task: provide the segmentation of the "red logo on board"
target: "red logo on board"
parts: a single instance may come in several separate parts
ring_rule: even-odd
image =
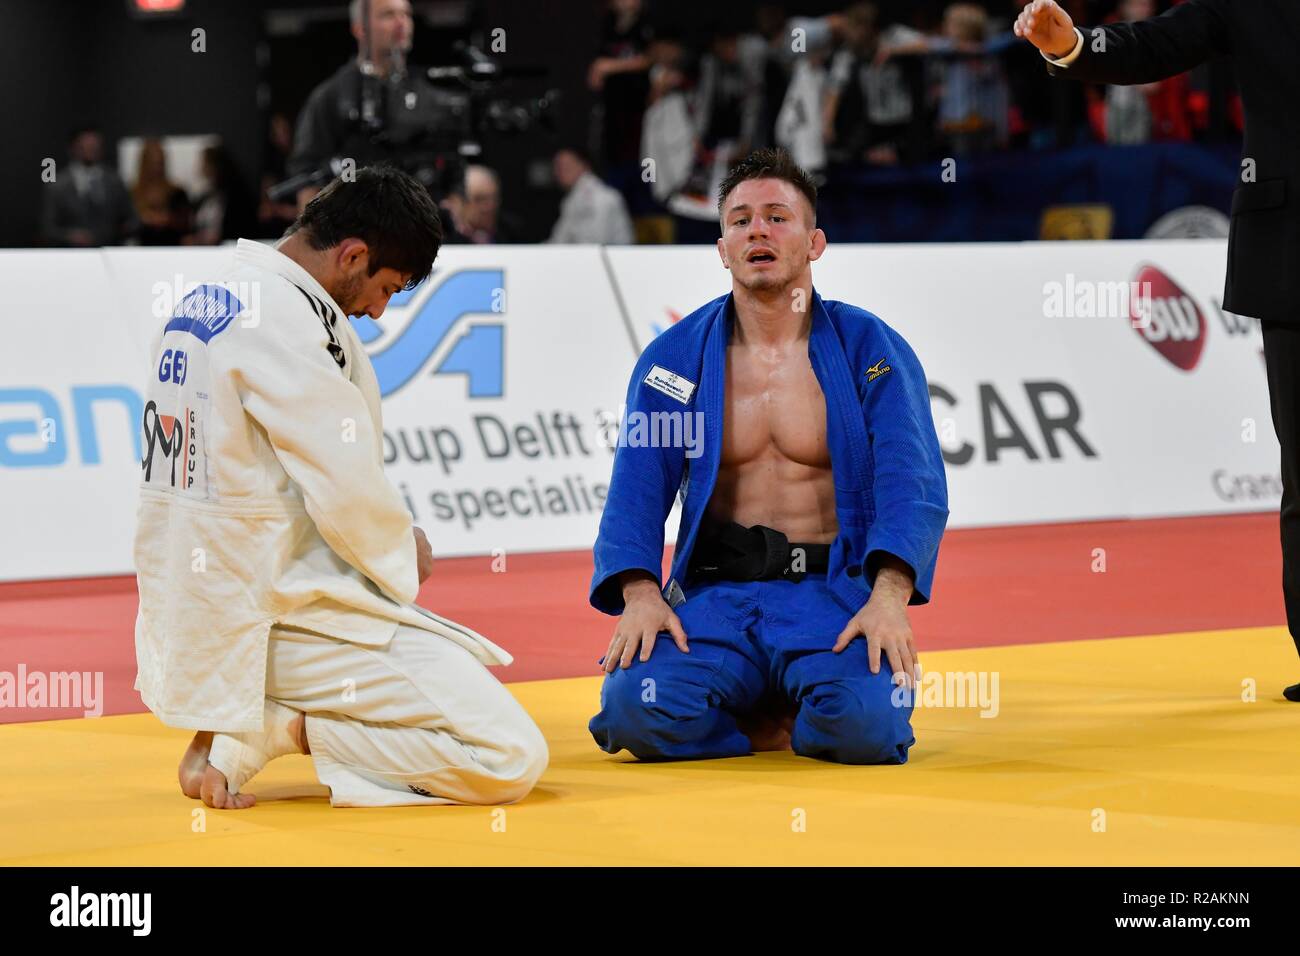
[[[1208,325],[1198,306],[1191,296],[1156,266],[1146,265],[1139,269],[1132,282],[1129,306],[1129,319],[1135,331],[1164,358],[1181,370],[1190,371],[1196,366],[1204,350]]]

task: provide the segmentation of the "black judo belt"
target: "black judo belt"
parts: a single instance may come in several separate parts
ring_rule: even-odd
[[[784,534],[766,526],[744,527],[734,522],[701,530],[691,557],[688,577],[693,580],[755,581],[784,579],[799,582],[808,573],[826,573],[829,564],[830,544],[791,543]]]

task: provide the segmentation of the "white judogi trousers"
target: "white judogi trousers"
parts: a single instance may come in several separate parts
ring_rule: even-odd
[[[430,632],[402,625],[386,647],[363,646],[298,628],[274,627],[270,633],[265,695],[306,714],[306,732],[319,780],[329,788],[333,807],[355,807],[446,804],[501,804],[519,800],[530,791],[548,764],[548,748],[539,729],[507,689],[463,647]]]

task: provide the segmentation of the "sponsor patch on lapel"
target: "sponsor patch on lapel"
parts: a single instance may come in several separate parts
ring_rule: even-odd
[[[878,378],[891,371],[891,367],[885,364],[886,360],[882,358],[879,362],[866,370],[865,374],[869,383]]]
[[[691,382],[680,375],[657,365],[653,365],[643,382],[685,404],[689,402],[696,387],[695,383]]]

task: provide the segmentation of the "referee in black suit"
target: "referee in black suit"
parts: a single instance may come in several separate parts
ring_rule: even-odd
[[[1109,84],[1144,84],[1174,76],[1218,55],[1232,58],[1245,112],[1242,180],[1233,194],[1224,303],[1226,310],[1261,320],[1273,423],[1281,446],[1283,587],[1289,630],[1300,653],[1300,202],[1300,0],[1186,0],[1157,18],[1090,29],[1076,29],[1068,14],[1053,0],[1035,0],[1023,9],[1015,24],[1015,34],[1031,41],[1043,54],[1053,75]],[[1300,683],[1285,689],[1286,699],[1300,702]]]

